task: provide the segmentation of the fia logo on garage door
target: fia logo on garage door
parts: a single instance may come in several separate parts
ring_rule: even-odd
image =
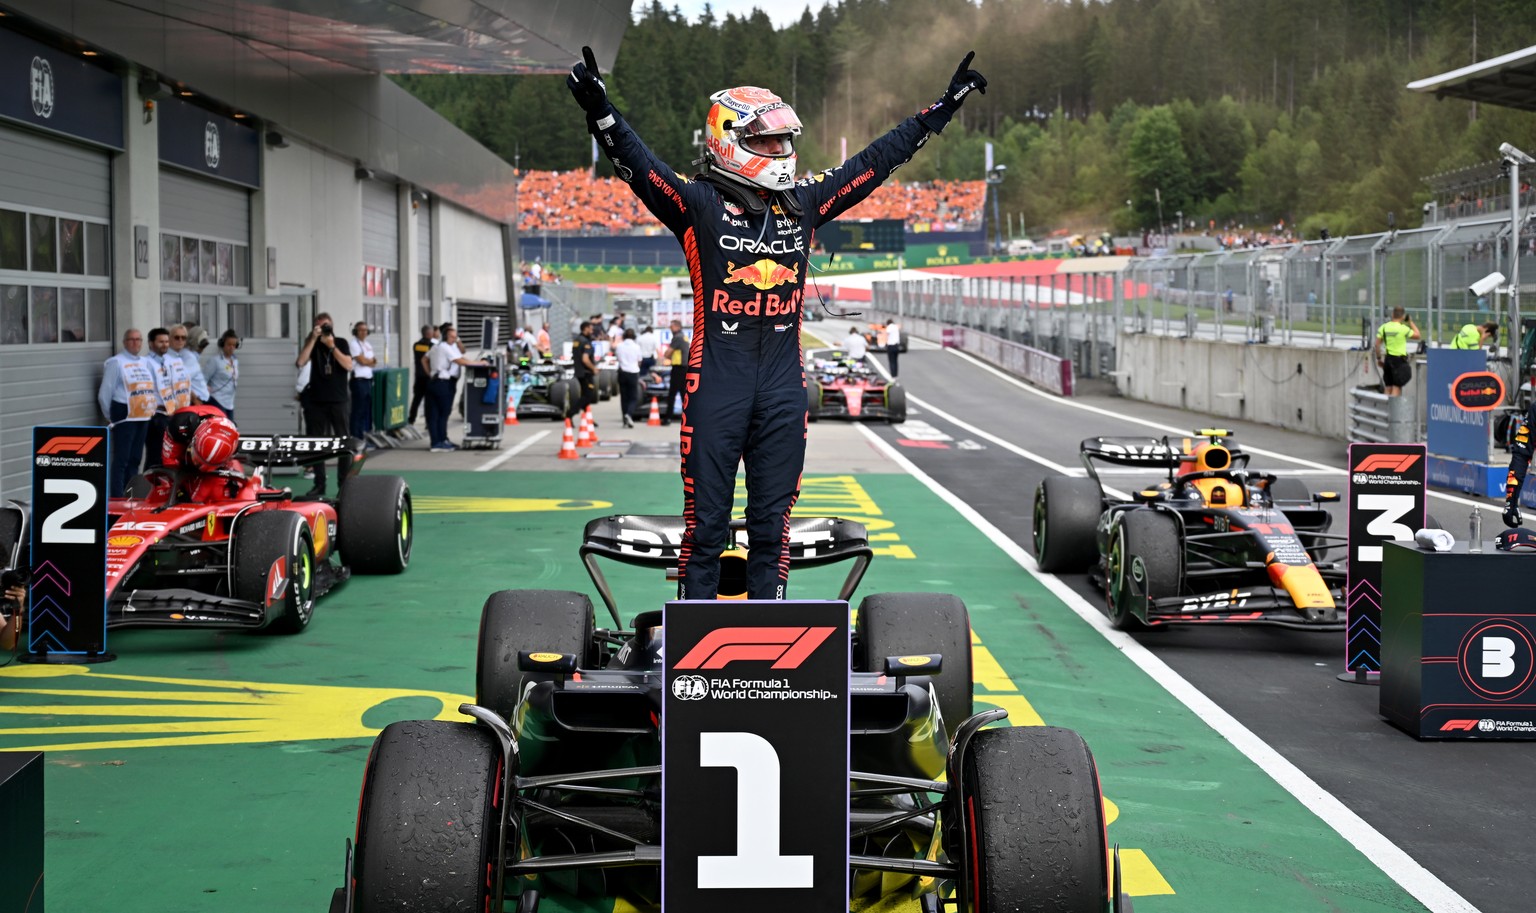
[[[30,75],[30,95],[32,108],[36,116],[49,119],[54,110],[54,80],[51,66],[47,60],[40,57],[34,57],[31,62]]]
[[[221,154],[221,146],[218,126],[210,120],[205,126],[204,150],[206,163],[209,168],[216,169],[219,165]]]

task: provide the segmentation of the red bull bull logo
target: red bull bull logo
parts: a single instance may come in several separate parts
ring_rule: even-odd
[[[786,267],[771,259],[765,258],[739,267],[732,262],[728,262],[725,284],[740,283],[762,290],[767,290],[789,282],[798,281],[798,264],[791,267]]]

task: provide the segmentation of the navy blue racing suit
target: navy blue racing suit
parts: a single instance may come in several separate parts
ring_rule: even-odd
[[[679,239],[685,254],[693,291],[693,332],[688,357],[680,443],[685,529],[680,555],[680,599],[714,599],[718,592],[720,555],[727,544],[738,464],[744,459],[746,471],[749,599],[785,599],[789,560],[788,516],[798,496],[805,455],[807,397],[799,333],[812,232],[865,198],[924,144],[930,132],[915,118],[909,118],[838,167],[803,180],[784,191],[734,199],[705,180],[686,180],[657,158],[611,106],[589,116],[589,128],[619,175],[654,215]]]

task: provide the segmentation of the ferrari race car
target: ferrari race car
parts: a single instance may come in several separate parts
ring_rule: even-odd
[[[887,378],[876,370],[868,357],[854,359],[841,349],[811,350],[807,357],[806,378],[809,421],[825,418],[842,418],[900,423],[906,420],[906,393],[899,381]]]
[[[397,574],[408,566],[412,546],[411,497],[405,481],[397,476],[356,476],[364,457],[361,440],[342,438],[253,437],[240,437],[238,456],[216,471],[155,468],[133,479],[126,497],[109,499],[106,549],[109,628],[148,627],[227,628],[297,633],[309,625],[316,600],[355,572]],[[265,480],[273,467],[306,465],[339,458],[348,464],[340,496],[333,499],[296,500],[288,488],[272,488]],[[1,509],[16,514],[8,524],[25,529],[27,518],[20,504]]]
[[[660,895],[663,648],[662,611],[643,611],[625,626],[598,559],[657,569],[676,569],[684,520],[674,516],[610,516],[588,522],[579,553],[615,627],[595,627],[593,603],[584,592],[514,589],[493,593],[483,606],[474,704],[459,708],[476,722],[418,721],[393,723],[379,734],[367,760],[354,845],[348,842],[345,885],[334,892],[331,913],[458,910],[536,910],[540,896],[555,892],[654,909]],[[936,913],[950,903],[965,913],[1011,909],[1100,913],[1130,909],[1119,889],[1118,855],[1107,851],[1100,788],[1091,752],[1076,732],[1048,727],[981,729],[1007,715],[1003,709],[972,715],[970,627],[962,600],[940,592],[867,595],[858,606],[852,636],[848,852],[850,904],[875,900],[920,901],[923,912]],[[790,563],[798,568],[853,562],[837,598],[850,599],[873,555],[863,524],[835,518],[792,518]],[[721,599],[745,594],[745,552],[737,546],[722,557]]]
[[[549,359],[537,360],[523,358],[508,368],[508,393],[515,407],[518,418],[549,418],[558,421],[575,415],[580,401],[580,392],[568,367]]]
[[[1080,442],[1080,455],[1088,477],[1050,476],[1037,487],[1033,510],[1033,540],[1041,569],[1050,572],[1086,571],[1106,591],[1110,621],[1120,629],[1133,630],[1181,624],[1244,623],[1329,631],[1344,630],[1346,620],[1343,593],[1346,572],[1342,562],[1325,561],[1329,549],[1344,546],[1347,537],[1327,533],[1332,518],[1320,504],[1339,500],[1335,492],[1311,494],[1301,480],[1248,470],[1249,455],[1239,451],[1226,430],[1207,429],[1186,440],[1094,437]],[[1121,498],[1104,489],[1095,462],[1167,471],[1167,476]]]

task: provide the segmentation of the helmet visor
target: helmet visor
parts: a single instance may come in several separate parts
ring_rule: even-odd
[[[749,136],[781,132],[797,135],[801,132],[801,123],[791,107],[781,102],[774,104],[766,105],[754,111],[752,117],[738,122],[736,127],[741,136]]]

